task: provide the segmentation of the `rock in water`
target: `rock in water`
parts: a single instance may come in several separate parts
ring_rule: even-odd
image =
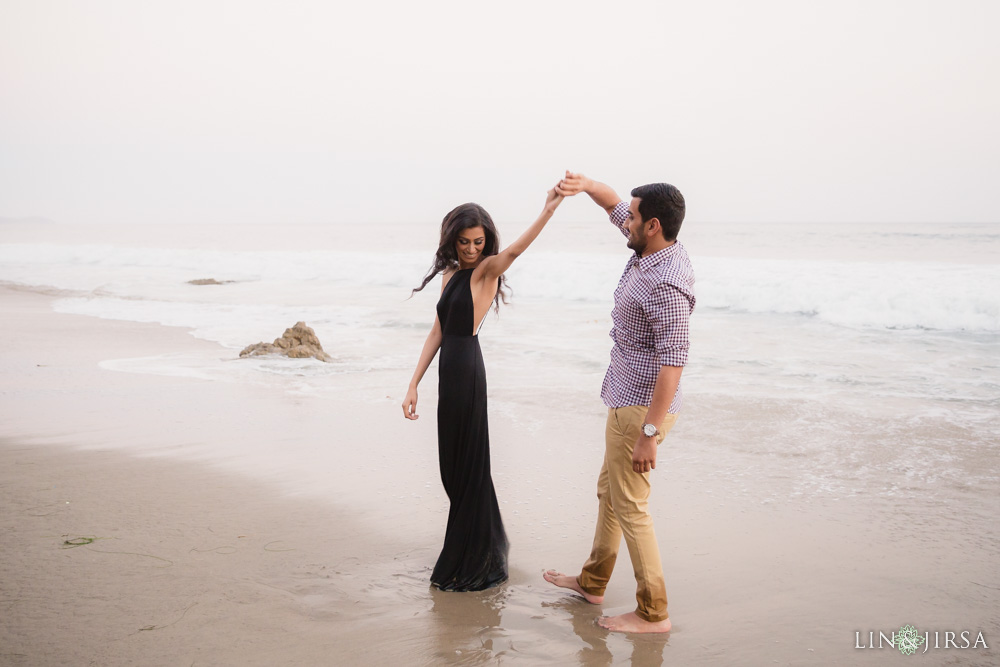
[[[189,280],[188,284],[199,286],[210,285],[220,285],[229,284],[235,281],[228,280],[220,281],[216,279],[212,278],[203,278],[201,279]]]
[[[294,358],[305,358],[312,357],[325,362],[333,361],[331,357],[324,351],[319,340],[314,331],[303,322],[297,322],[293,327],[286,329],[283,335],[272,343],[259,342],[248,346],[240,352],[240,357],[256,356],[271,354],[278,354]]]

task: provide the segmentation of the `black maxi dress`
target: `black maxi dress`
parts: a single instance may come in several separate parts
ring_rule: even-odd
[[[473,302],[470,284],[473,269],[456,271],[446,286],[437,305],[437,312],[443,333],[439,362],[438,436],[440,473],[450,506],[444,545],[431,576],[431,582],[442,591],[474,591],[488,588],[507,580],[508,542],[503,525],[491,476],[487,411],[487,387],[484,362],[475,328]]]

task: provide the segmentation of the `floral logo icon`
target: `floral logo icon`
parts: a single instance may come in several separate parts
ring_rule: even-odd
[[[920,635],[915,627],[911,625],[906,625],[901,627],[895,637],[898,650],[902,653],[908,655],[912,655],[925,640],[924,636]]]

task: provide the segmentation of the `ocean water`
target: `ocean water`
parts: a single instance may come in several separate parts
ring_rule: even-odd
[[[692,321],[692,348],[683,381],[693,435],[735,462],[732,477],[779,454],[799,461],[778,495],[825,494],[840,497],[863,492],[904,493],[908,480],[996,488],[1000,445],[1000,225],[717,225],[690,223],[681,235],[695,266],[697,305]],[[280,233],[254,226],[169,226],[91,227],[6,225],[0,228],[0,282],[55,292],[56,312],[188,328],[193,336],[218,344],[216,355],[187,356],[171,351],[144,359],[106,359],[102,366],[114,370],[267,385],[298,394],[333,398],[349,391],[353,400],[401,399],[433,317],[439,281],[410,298],[429,265],[438,234],[434,225],[388,225],[374,231],[358,224],[283,228]],[[511,305],[488,317],[481,334],[491,385],[491,409],[531,430],[554,407],[586,414],[600,410],[599,389],[608,358],[611,296],[629,252],[613,226],[597,222],[553,224],[510,270]],[[270,357],[238,360],[238,352],[248,344],[274,339],[299,320],[313,327],[333,359],[331,363]],[[767,437],[746,437],[750,425],[766,425]],[[192,285],[188,281],[213,277],[223,285]],[[347,375],[365,374],[362,384],[337,381]],[[433,366],[421,388],[435,384]],[[500,228],[509,240],[520,230]]]

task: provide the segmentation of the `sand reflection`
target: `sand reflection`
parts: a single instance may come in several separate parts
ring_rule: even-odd
[[[500,659],[512,650],[512,642],[508,634],[501,626],[502,613],[510,594],[507,583],[485,591],[461,593],[441,591],[432,586],[428,587],[431,600],[430,614],[437,639],[432,657],[438,664],[446,662],[450,664],[479,664]]]
[[[581,600],[569,598],[553,602],[542,602],[542,607],[555,613],[561,618],[568,618],[573,631],[585,645],[576,652],[577,663],[583,667],[596,667],[621,663],[625,658],[626,652],[630,650],[631,665],[657,666],[663,664],[663,652],[669,641],[669,635],[623,635],[610,633],[597,625],[596,620],[606,612],[599,607],[587,604]]]

